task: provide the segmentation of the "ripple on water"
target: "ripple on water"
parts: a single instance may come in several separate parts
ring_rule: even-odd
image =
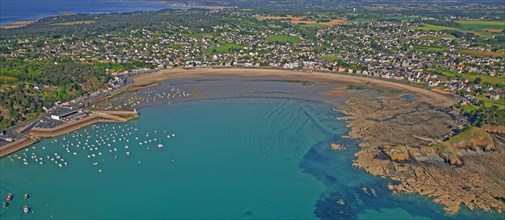
[[[1,219],[40,219],[55,218],[70,219],[75,217],[90,219],[144,218],[148,216],[154,218],[264,218],[305,218],[338,219],[399,216],[403,218],[425,217],[435,219],[445,218],[440,207],[421,197],[413,196],[392,196],[386,186],[386,181],[352,167],[353,154],[357,151],[357,140],[340,138],[348,133],[344,122],[334,120],[340,114],[324,104],[299,100],[246,98],[240,99],[212,100],[153,106],[142,109],[139,120],[123,123],[106,123],[89,127],[52,139],[44,139],[27,150],[16,153],[17,157],[0,159],[0,197],[12,192],[16,196],[8,209],[0,209]],[[333,141],[346,146],[348,150],[336,152],[331,151],[329,146]],[[59,157],[69,165],[60,167],[49,159]],[[22,214],[22,205],[29,205],[33,212],[26,215]],[[19,196],[27,192],[33,193],[28,201],[24,201]],[[34,163],[34,158],[43,158],[44,165]],[[22,164],[25,157],[29,165]],[[476,215],[459,215],[470,218]]]

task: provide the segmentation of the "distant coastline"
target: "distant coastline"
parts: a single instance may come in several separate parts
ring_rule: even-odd
[[[95,14],[118,13],[138,11],[154,11],[166,9],[188,8],[188,6],[181,6],[165,3],[167,2],[129,0],[124,1],[114,0],[100,0],[82,1],[75,5],[76,1],[68,2],[60,0],[51,1],[58,7],[49,7],[47,4],[41,5],[37,2],[34,3],[22,0],[16,1],[2,0],[1,4],[0,23],[0,28],[5,29],[10,29],[22,27],[36,22],[41,19],[54,16],[80,14]]]

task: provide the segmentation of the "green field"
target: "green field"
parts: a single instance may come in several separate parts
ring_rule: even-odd
[[[298,36],[284,35],[272,35],[268,40],[268,42],[281,43],[300,43],[301,41],[301,40]]]
[[[425,46],[417,45],[412,48],[413,51],[420,51],[426,53],[430,53],[446,51],[447,49],[447,47],[435,47]]]
[[[485,37],[487,38],[503,34],[502,32],[505,28],[505,21],[500,21],[478,20],[462,20],[456,21],[461,27],[438,26],[440,25],[425,24],[415,27],[409,27],[413,30],[426,31],[454,31],[467,32],[471,32],[481,37]]]
[[[335,61],[343,59],[341,58],[343,57],[332,55],[323,55],[325,56],[321,56],[318,58],[325,60],[334,62]]]
[[[471,55],[477,57],[505,57],[505,52],[489,52],[485,51],[467,50],[461,50],[461,53],[464,54]]]
[[[443,31],[458,30],[455,28],[451,27],[441,26],[428,24],[424,24],[416,27],[412,27],[410,28],[414,30],[427,31]]]
[[[394,20],[398,21],[411,20],[419,20],[419,18],[418,17],[406,16],[386,16],[388,17],[384,17],[383,20]]]
[[[378,17],[353,17],[348,21],[353,22],[369,22],[384,21],[388,20],[391,21],[395,21],[414,20],[418,20],[420,19],[418,17],[406,16],[397,15],[399,16],[393,15],[390,16],[386,16],[382,17],[376,16]]]
[[[55,23],[50,25],[61,25],[65,26],[78,25],[89,24],[93,24],[97,21],[93,20],[85,20],[81,21],[77,21],[69,22]]]
[[[466,113],[469,113],[478,109],[479,109],[479,107],[472,104],[467,104],[469,105],[460,106],[459,109]]]
[[[496,21],[476,20],[463,20],[461,21],[457,21],[457,23],[461,24],[463,27],[463,29],[470,30],[482,31],[486,29],[501,29],[501,30],[505,29],[505,21]]]
[[[234,43],[224,43],[220,45],[215,47],[211,47],[206,49],[206,52],[211,53],[215,53],[213,52],[220,53],[227,53],[239,50],[244,47],[242,45]]]
[[[444,70],[434,69],[427,69],[427,71],[435,72],[441,75],[445,76],[449,78],[460,77],[467,79],[471,81],[475,80],[477,78],[481,78],[482,82],[485,82],[493,85],[498,84],[505,84],[505,77],[493,76],[475,73],[466,73],[460,74],[455,71]]]
[[[477,96],[477,100],[484,102],[484,106],[490,108],[488,107],[496,106],[500,109],[505,109],[505,100],[503,99],[496,100],[492,100],[489,98],[483,95],[482,95],[478,97]]]
[[[299,23],[298,25],[303,27],[312,28],[321,28],[328,27],[324,25],[319,23]]]
[[[439,41],[443,38],[445,38],[458,39],[454,36],[449,34],[441,34],[443,35],[433,36],[424,36],[420,38],[423,39],[430,39]]]
[[[350,18],[349,22],[374,22],[378,20],[377,18],[369,17],[356,17],[351,19]]]

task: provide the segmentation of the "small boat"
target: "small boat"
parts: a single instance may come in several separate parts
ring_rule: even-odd
[[[23,207],[23,211],[26,215],[30,210],[30,208],[26,205],[24,206]]]
[[[30,196],[30,194],[29,193],[25,193],[24,196],[24,200],[27,200]]]
[[[161,143],[156,146],[159,148],[163,148],[163,143],[162,145]]]
[[[6,202],[7,200],[8,202],[12,200],[13,196],[11,193],[8,193],[6,198]]]

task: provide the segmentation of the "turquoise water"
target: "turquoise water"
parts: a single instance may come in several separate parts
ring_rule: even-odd
[[[141,110],[141,117],[137,120],[125,123],[107,123],[85,128],[53,139],[45,139],[27,149],[0,160],[0,196],[3,201],[8,192],[14,193],[14,198],[8,208],[0,208],[0,219],[143,219],[147,218],[196,219],[357,219],[437,219],[446,218],[440,206],[433,204],[430,200],[415,196],[393,196],[387,189],[385,180],[367,174],[351,166],[357,142],[353,140],[340,138],[348,132],[344,122],[335,120],[339,113],[332,111],[330,107],[320,103],[290,99],[240,98],[198,101],[166,105],[152,106]],[[329,150],[329,144],[334,142],[344,144],[349,150],[336,152]],[[468,213],[455,217],[466,218],[482,218],[491,216],[472,215]],[[33,209],[27,214],[22,213],[22,205],[28,205]],[[28,191],[32,196],[25,202],[22,197]],[[55,163],[50,158],[60,161]],[[26,154],[26,165],[23,160]]]

